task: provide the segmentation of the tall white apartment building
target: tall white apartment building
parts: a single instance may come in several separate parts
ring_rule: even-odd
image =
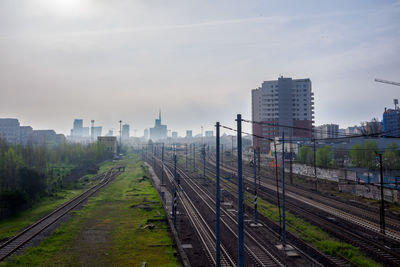
[[[299,79],[285,78],[281,76],[278,80],[264,81],[261,87],[252,90],[252,121],[261,122],[265,124],[253,123],[253,134],[264,137],[271,138],[282,135],[283,131],[288,138],[292,137],[311,138],[314,120],[314,96],[310,79]],[[260,148],[263,151],[269,151],[269,140],[253,137],[253,145]],[[279,127],[279,125],[284,126],[290,127]]]

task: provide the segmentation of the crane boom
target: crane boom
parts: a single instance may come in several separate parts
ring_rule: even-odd
[[[375,78],[375,82],[387,83],[388,84],[400,86],[400,83],[398,82],[389,81]]]

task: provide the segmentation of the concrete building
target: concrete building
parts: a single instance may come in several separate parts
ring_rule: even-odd
[[[192,130],[187,130],[186,133],[186,138],[192,138]]]
[[[32,141],[33,129],[31,126],[21,126],[20,129],[20,141],[22,145],[25,145]]]
[[[383,132],[385,136],[392,137],[400,137],[400,110],[396,105],[395,109],[386,109],[385,107],[385,111],[383,114],[383,122],[382,120],[383,126]]]
[[[106,151],[113,153],[114,154],[118,153],[117,152],[117,138],[114,136],[100,136],[96,139],[99,141],[97,142],[101,144],[105,147]]]
[[[172,137],[173,139],[177,139],[178,137],[178,132],[174,131],[172,133]]]
[[[339,137],[339,125],[335,124],[323,124],[325,125],[317,126],[315,128],[315,138],[318,139],[337,138]]]
[[[106,135],[107,136],[113,136],[113,130],[109,130]]]
[[[345,134],[348,135],[359,135],[361,134],[361,130],[359,126],[354,126],[352,127],[347,127],[345,130]]]
[[[281,76],[277,80],[267,81],[263,82],[261,87],[252,90],[252,120],[262,124],[253,123],[253,134],[272,139],[281,135],[283,131],[288,138],[290,136],[304,138],[311,138],[312,134],[314,119],[314,95],[312,91],[310,79],[299,79],[285,78]],[[253,145],[260,148],[264,152],[269,150],[269,140],[253,137]],[[279,125],[290,126],[288,127],[279,127]],[[289,127],[298,127],[293,129]]]
[[[205,131],[205,137],[213,137],[213,131]]]
[[[33,144],[40,145],[56,145],[61,144],[65,142],[65,136],[62,134],[58,134],[53,130],[33,130],[31,139]]]
[[[91,127],[92,131],[91,129],[92,133],[91,131],[91,137],[93,141],[97,140],[97,137],[102,136],[102,126],[95,126]]]
[[[0,120],[0,137],[8,143],[13,144],[19,144],[20,142],[20,124],[18,120],[19,119],[7,118],[3,118],[1,119]]]
[[[150,128],[150,139],[154,140],[158,140],[167,138],[167,125],[162,125],[161,118],[161,110],[159,113],[159,118],[157,119],[155,119],[155,126],[152,128]]]
[[[146,128],[144,131],[144,139],[147,140],[148,140],[149,136],[149,130]]]
[[[126,124],[122,125],[122,137],[124,140],[128,140],[130,136],[130,126],[129,124]]]

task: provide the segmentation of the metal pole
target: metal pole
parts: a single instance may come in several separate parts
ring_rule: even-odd
[[[278,171],[278,161],[277,152],[276,143],[274,140],[275,158],[275,170],[276,184],[277,200],[279,216],[279,225],[280,237],[281,235],[282,228],[281,213],[280,203],[279,190]]]
[[[196,170],[196,158],[195,155],[196,157],[195,150],[195,143],[193,143],[193,167],[195,172]]]
[[[384,181],[383,170],[382,159],[382,155],[383,154],[379,153],[380,169],[380,176],[381,194],[381,199],[380,218],[380,227],[381,233],[385,235],[385,209],[384,211],[385,206],[384,201],[385,203],[384,196]]]
[[[284,248],[286,245],[286,238],[285,219],[285,172],[284,165],[285,159],[284,140],[284,132],[282,132],[282,222],[282,244]]]
[[[185,164],[186,172],[188,169],[188,146],[186,142],[185,147],[185,155],[186,159]]]
[[[254,151],[253,159],[254,177],[254,221],[256,225],[257,223],[257,164],[256,149],[257,148],[253,147],[253,153]]]
[[[316,143],[314,138],[314,143],[313,147],[314,153],[314,167],[315,183],[315,190],[318,191],[318,180],[317,176],[316,163]]]
[[[220,265],[220,170],[219,161],[220,153],[219,149],[220,141],[220,125],[218,121],[216,124],[216,266],[219,267]]]
[[[122,120],[119,121],[120,125],[120,146],[119,153],[123,152],[122,151]]]
[[[290,137],[290,184],[293,184],[293,170],[292,163],[293,165],[292,160],[293,156],[292,149],[292,137]]]
[[[176,217],[177,199],[177,190],[176,186],[177,180],[176,163],[177,163],[176,155],[176,151],[174,151],[174,191],[173,208],[173,221],[175,229],[176,227]]]
[[[237,123],[237,150],[238,156],[237,154],[238,160],[238,202],[238,267],[244,267],[244,238],[243,205],[243,188],[242,165],[242,141],[241,130],[242,132],[241,125],[242,120],[241,118],[241,114],[238,114],[236,119]]]
[[[164,185],[164,144],[163,142],[162,149],[162,168],[161,181],[161,185]]]
[[[203,155],[203,180],[205,184],[206,182],[206,176],[205,174],[206,168],[205,164],[206,166],[206,153],[205,144],[203,144],[202,155],[203,153],[202,157]]]
[[[232,145],[231,150],[232,148],[231,154],[232,152],[231,157],[231,163],[233,168],[234,162],[234,154],[233,156],[234,152],[234,137],[233,136],[231,137],[232,141]]]

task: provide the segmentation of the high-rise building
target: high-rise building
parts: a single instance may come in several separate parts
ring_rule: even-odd
[[[20,140],[22,145],[26,145],[28,142],[32,141],[33,129],[31,126],[21,126],[20,129]]]
[[[144,139],[147,140],[149,136],[149,130],[146,128],[144,131]]]
[[[205,137],[213,137],[213,131],[205,131]]]
[[[386,109],[385,107],[385,111],[383,114],[383,132],[385,136],[396,137],[400,137],[400,109],[396,105],[395,109]]]
[[[97,140],[97,137],[102,136],[102,126],[95,126],[91,127],[92,130],[91,137],[93,140]]]
[[[314,113],[314,97],[312,92],[310,79],[299,79],[285,78],[281,76],[277,80],[267,81],[263,82],[261,87],[252,90],[252,120],[260,123],[253,123],[253,134],[271,139],[284,133],[287,137],[291,136],[299,138],[311,138],[312,136]],[[262,138],[253,137],[253,145],[260,148],[263,151],[269,151],[269,141]]]
[[[173,139],[177,139],[178,137],[178,132],[174,131],[172,133],[172,137]]]
[[[150,138],[153,140],[165,139],[167,136],[167,125],[162,125],[161,120],[161,110],[159,113],[159,118],[157,119],[155,119],[155,126],[152,128],[150,128]]]
[[[130,136],[130,126],[129,124],[126,124],[122,125],[122,138],[124,139],[128,139]]]
[[[320,139],[334,138],[338,138],[339,136],[339,125],[335,124],[323,124],[325,125],[317,126],[315,128],[315,138]]]
[[[8,143],[13,144],[19,144],[20,142],[20,124],[18,120],[18,119],[7,118],[3,118],[1,119],[0,120],[0,137]]]
[[[192,138],[192,130],[187,130],[186,133],[186,138]]]

